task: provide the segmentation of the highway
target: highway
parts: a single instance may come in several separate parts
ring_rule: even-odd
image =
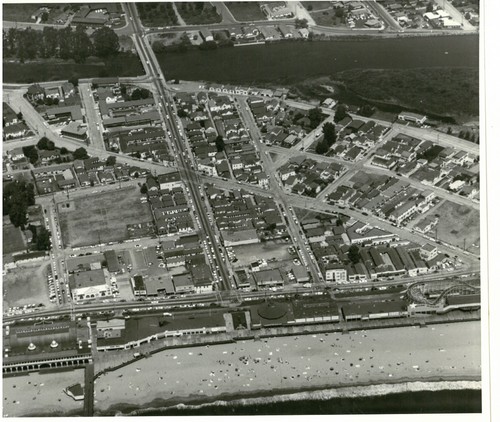
[[[199,189],[200,185],[197,174],[192,170],[191,165],[186,158],[184,154],[186,149],[183,143],[183,139],[179,131],[181,125],[176,123],[177,117],[174,113],[174,109],[169,105],[173,103],[170,93],[164,88],[162,81],[162,71],[148,42],[146,41],[135,4],[127,3],[122,3],[126,15],[132,26],[134,34],[134,39],[139,54],[145,63],[146,73],[153,77],[154,85],[159,96],[159,103],[164,120],[172,135],[171,137],[177,151],[176,158],[181,176],[189,189],[197,217],[203,236],[213,248],[215,258],[217,275],[221,283],[219,287],[223,290],[230,290],[234,285],[223,262],[211,225],[205,212]]]

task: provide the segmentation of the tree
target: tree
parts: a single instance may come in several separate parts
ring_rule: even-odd
[[[360,260],[359,247],[356,245],[351,245],[348,251],[348,257],[352,264],[357,264]]]
[[[17,119],[21,121],[24,121],[24,118],[22,113],[20,112],[18,112],[17,115]]]
[[[343,226],[344,224],[343,220],[341,218],[337,218],[336,222],[336,226],[339,227]]]
[[[451,135],[452,134],[452,130],[451,127],[448,127],[447,132],[448,135]]]
[[[23,181],[16,180],[5,185],[3,189],[3,215],[9,215],[11,223],[16,227],[24,228],[27,223],[27,207],[35,204],[34,191],[34,185]]]
[[[94,36],[94,46],[95,52],[98,57],[108,57],[117,54],[119,50],[119,39],[116,33],[111,29],[105,26],[95,31]]]
[[[335,123],[337,123],[343,119],[348,116],[346,106],[342,104],[339,104],[336,109],[335,116],[334,114],[334,119]]]
[[[149,98],[151,93],[150,92],[149,90],[142,88],[136,88],[132,93],[130,98],[132,99],[130,100],[136,100],[145,99]]]
[[[308,26],[308,24],[307,19],[296,19],[295,22],[295,27],[298,29],[303,28],[307,28]]]
[[[329,148],[334,143],[335,143],[337,136],[336,137],[335,125],[332,123],[328,122],[323,125],[323,128],[324,140],[327,144]]]
[[[116,163],[116,157],[114,155],[110,155],[107,159],[106,157],[106,165],[109,166],[114,166]]]
[[[188,114],[184,109],[180,108],[177,113],[178,117],[183,118],[190,116]]]
[[[337,7],[335,11],[335,16],[338,18],[343,18],[345,12],[343,7]]]
[[[83,160],[89,158],[88,154],[85,148],[81,147],[74,151],[73,156],[75,160]]]
[[[66,147],[62,147],[60,150],[60,154],[64,155],[69,153],[68,152],[68,151]]]
[[[316,107],[317,108],[310,109],[308,113],[308,116],[311,122],[311,128],[314,129],[320,124],[323,116],[320,108]]]
[[[37,144],[37,148],[40,150],[53,150],[55,149],[55,145],[54,142],[53,142],[46,137],[44,136],[39,140]]]
[[[146,194],[148,191],[147,185],[145,183],[143,184],[142,185],[140,189],[140,193],[142,194]]]
[[[308,5],[307,8],[308,11],[312,11],[313,10],[313,6],[312,5]]]
[[[76,63],[84,63],[89,56],[93,54],[94,47],[90,39],[85,31],[85,27],[78,25],[72,37],[73,39],[73,58]]]
[[[216,147],[218,152],[220,152],[224,150],[225,148],[225,144],[223,139],[221,135],[220,135],[216,137],[215,142]]]
[[[39,156],[38,157],[38,152],[35,146],[31,145],[33,146],[26,146],[22,148],[23,153],[29,160],[31,164],[35,164],[38,160]]]
[[[50,242],[50,232],[43,226],[42,225],[38,234],[37,232],[35,245],[37,250],[42,251],[50,250],[51,245]]]
[[[329,147],[328,143],[324,140],[323,140],[319,142],[318,142],[316,146],[315,151],[316,153],[322,155],[326,153],[329,149]]]
[[[358,113],[363,116],[366,117],[368,117],[374,114],[375,110],[374,107],[371,106],[367,104],[364,105],[360,107]]]
[[[433,12],[434,8],[434,5],[433,1],[429,1],[426,7],[426,11],[427,13],[432,12]]]

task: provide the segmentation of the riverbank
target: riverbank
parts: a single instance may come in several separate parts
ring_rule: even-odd
[[[417,381],[431,382],[425,388],[449,389],[453,385],[465,388],[480,388],[480,384],[434,384],[439,380],[478,380],[480,376],[480,321],[420,328],[399,328],[351,332],[347,334],[336,333],[274,338],[261,341],[242,341],[232,344],[196,348],[189,348],[165,351],[103,375],[96,380],[96,413],[109,415],[118,412],[129,413],[135,409],[170,406],[181,403],[206,403],[226,397],[231,400],[235,397],[266,396],[283,393],[288,397],[296,392],[324,390],[331,392],[313,393],[326,395],[346,393],[358,395],[379,393],[386,394],[391,391],[405,391],[409,388],[423,388]],[[352,390],[338,390],[347,386]],[[387,383],[399,387],[386,387]]]

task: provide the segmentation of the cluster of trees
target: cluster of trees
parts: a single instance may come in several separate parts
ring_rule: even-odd
[[[119,52],[119,42],[118,37],[114,31],[107,27],[100,28],[93,33],[91,38],[86,32],[86,28],[80,25],[73,29],[69,26],[62,29],[57,29],[53,27],[47,27],[40,31],[29,28],[23,29],[10,28],[3,32],[3,51],[4,57],[16,57],[22,62],[39,58],[59,58],[65,60],[73,59],[77,63],[84,63],[88,57],[95,55],[102,58],[107,58]]]
[[[317,108],[310,109],[308,112],[308,117],[310,120],[310,127],[313,129],[317,128],[321,122],[324,116],[323,115],[320,108],[316,107]]]
[[[177,16],[173,8],[172,3],[164,2],[138,2],[137,7],[141,20],[146,24],[152,26],[178,25],[178,21]]]
[[[348,253],[348,257],[349,261],[353,264],[355,264],[359,263],[361,256],[360,258],[360,254],[359,247],[356,245],[351,245],[349,248]]]
[[[5,185],[3,189],[3,216],[8,215],[12,224],[16,227],[20,227],[24,230],[25,226],[27,223],[27,207],[35,204],[35,196],[34,185],[21,180],[15,180]]]
[[[177,2],[176,5],[178,11],[181,15],[186,24],[190,25],[194,25],[216,23],[221,22],[221,17],[218,13],[216,7],[207,2]]]
[[[32,225],[29,225],[28,228],[33,234],[32,243],[35,249],[41,251],[45,251],[50,250],[51,246],[50,241],[50,232],[43,226],[38,228]]]
[[[55,149],[55,145],[53,141],[49,140],[48,138],[44,136],[38,142],[36,146],[37,146],[38,150],[47,150],[51,151]]]
[[[125,101],[132,100],[137,100],[150,98],[152,94],[151,93],[148,89],[142,88],[138,88],[134,89],[130,95],[128,94],[126,85],[122,84],[120,86],[120,92]]]
[[[375,112],[375,108],[367,104],[361,106],[358,111],[358,114],[365,117],[369,117],[373,115]]]
[[[80,147],[73,152],[73,156],[75,160],[83,160],[89,158],[89,156],[85,148],[81,147]]]
[[[474,143],[479,143],[479,133],[477,136],[473,133],[472,133],[467,130],[461,130],[459,133],[458,137],[465,140],[470,141]]]
[[[317,154],[321,154],[322,155],[326,153],[335,142],[337,138],[335,127],[334,123],[326,122],[323,127],[323,139],[317,143],[315,150]]]
[[[39,156],[38,155],[38,151],[36,147],[32,145],[28,146],[24,146],[22,149],[24,155],[29,159],[30,163],[34,165],[38,160]]]

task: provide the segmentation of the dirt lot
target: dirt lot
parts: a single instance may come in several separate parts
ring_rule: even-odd
[[[70,202],[70,208],[66,208],[59,204],[58,209],[60,217],[60,223],[64,244],[71,247],[98,244],[100,238],[101,242],[120,241],[127,239],[127,224],[136,223],[146,223],[152,221],[152,216],[148,204],[142,204],[139,199],[139,188],[135,186],[97,195],[93,194]]]
[[[42,303],[49,307],[53,306],[48,298],[48,294],[47,271],[50,264],[45,261],[42,265],[42,261],[29,264],[29,265],[9,271],[3,278],[3,305],[5,310],[13,306],[23,306],[27,304],[37,304]]]
[[[24,238],[22,234],[21,229],[15,227],[10,223],[3,226],[3,254],[8,254],[25,250],[25,245]]]
[[[440,217],[437,227],[437,231],[438,239],[456,246],[463,248],[465,238],[466,249],[473,253],[479,253],[480,235],[480,212],[469,207],[463,206],[446,201],[439,206],[427,214],[430,216],[436,214]]]

